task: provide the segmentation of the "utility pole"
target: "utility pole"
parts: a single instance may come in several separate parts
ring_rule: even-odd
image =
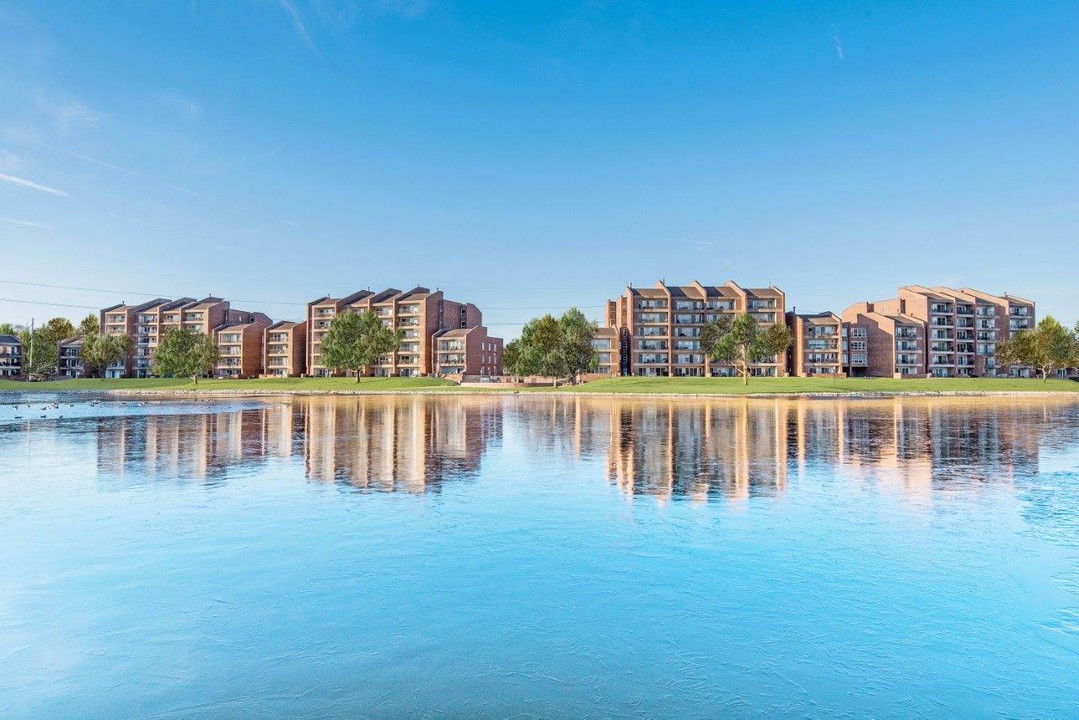
[[[33,317],[31,321],[30,338],[30,342],[29,359],[26,371],[27,382],[30,382],[31,376],[31,370],[33,366],[34,348],[35,320]]]

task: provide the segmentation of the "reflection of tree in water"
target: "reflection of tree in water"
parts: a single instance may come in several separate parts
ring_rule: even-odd
[[[134,416],[95,420],[100,468],[113,478],[131,469],[130,477],[217,479],[252,470],[262,463],[301,458],[309,480],[340,483],[363,490],[420,492],[439,489],[443,481],[475,477],[488,445],[502,441],[504,417],[513,425],[512,441],[521,445],[530,461],[543,464],[555,459],[593,458],[606,464],[608,479],[628,494],[673,498],[746,498],[785,492],[791,472],[798,478],[813,464],[855,480],[898,485],[903,491],[929,498],[934,492],[975,492],[991,483],[1017,483],[1035,526],[1041,513],[1053,520],[1052,528],[1073,527],[1055,514],[1076,511],[1074,497],[1038,478],[1040,452],[1075,447],[1078,406],[1070,401],[1051,399],[916,398],[877,400],[750,399],[695,401],[648,399],[433,397],[372,396],[359,398],[300,398],[253,409],[203,414]]]
[[[251,472],[269,460],[302,457],[309,480],[341,483],[365,490],[419,492],[439,489],[443,480],[467,478],[478,474],[481,457],[488,443],[501,437],[502,416],[498,404],[464,397],[445,400],[419,397],[407,398],[389,396],[357,399],[303,398],[249,410],[183,415],[152,415],[112,418],[97,420],[98,467],[108,476],[193,479],[216,481],[233,474]]]
[[[708,401],[688,403],[619,400],[590,402],[585,416],[610,416],[614,430],[609,449],[609,477],[629,493],[701,499],[718,496],[735,498],[783,492],[790,470],[800,472],[814,463],[892,482],[916,492],[975,490],[987,483],[1010,482],[1017,477],[1037,473],[1040,444],[1059,435],[1077,409],[1068,401],[953,398],[874,400],[818,400],[795,399]]]

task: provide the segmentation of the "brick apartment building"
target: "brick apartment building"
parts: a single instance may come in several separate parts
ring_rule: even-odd
[[[785,322],[785,294],[777,288],[743,288],[732,281],[718,286],[705,286],[695,281],[687,286],[668,286],[662,280],[650,288],[627,287],[622,296],[606,303],[606,327],[617,329],[619,336],[619,374],[641,376],[674,376],[678,377],[731,376],[737,374],[733,365],[712,363],[701,349],[699,338],[704,325],[723,317],[749,313],[765,326]],[[786,376],[786,358],[781,354],[767,361],[756,364],[751,370],[752,374],[764,376]]]
[[[58,349],[57,374],[66,379],[73,379],[83,377],[85,373],[84,365],[81,356],[83,344],[83,337],[79,336],[58,342]]]
[[[621,366],[620,353],[621,344],[618,329],[614,327],[601,327],[596,329],[596,333],[592,344],[597,353],[598,359],[598,365],[594,375],[599,376],[619,375]]]
[[[882,312],[875,303],[863,302],[850,306],[843,313],[842,317],[848,328],[849,375],[857,376],[909,378],[925,377],[926,339],[926,324],[911,315]],[[856,371],[853,361],[856,351],[860,355],[864,351],[866,364],[859,364]],[[854,329],[864,332],[864,340],[861,332],[855,337]]]
[[[238,379],[256,378],[263,373],[264,345],[265,331],[271,324],[270,318],[261,313],[249,313],[247,317],[238,322],[227,322],[216,327],[213,331],[219,354],[219,358],[214,370],[215,377]]]
[[[307,322],[280,321],[267,327],[264,332],[263,348],[264,346],[263,375],[271,377],[299,377],[304,375],[306,370],[307,344]]]
[[[786,314],[786,321],[792,332],[793,338],[788,354],[788,373],[793,376],[802,377],[814,377],[819,376],[842,377],[846,376],[849,362],[847,355],[848,338],[843,320],[836,313],[828,312],[801,314],[791,311]]]
[[[434,335],[435,349],[435,375],[472,375],[487,376],[500,375],[502,371],[502,362],[503,342],[501,338],[491,337],[484,326],[475,326],[468,328],[458,328],[440,331]]]
[[[7,378],[21,376],[23,368],[23,348],[20,340],[13,335],[0,335],[0,377]]]
[[[482,327],[482,312],[473,304],[447,300],[441,291],[431,291],[423,286],[406,291],[391,288],[378,292],[362,290],[342,298],[323,297],[308,304],[307,376],[327,376],[335,372],[321,363],[321,345],[334,317],[343,312],[372,312],[388,327],[402,330],[403,336],[397,351],[380,357],[364,374],[376,376],[419,376],[436,374],[437,370],[436,336],[448,330]],[[497,344],[501,348],[501,339],[489,337],[479,344]],[[499,360],[496,374],[501,374],[501,349],[498,349]],[[469,361],[465,365],[476,364],[482,366],[483,362]]]
[[[186,298],[175,300],[160,298],[137,305],[120,304],[103,309],[100,314],[101,331],[107,334],[124,334],[132,338],[134,350],[131,356],[106,368],[104,376],[108,378],[129,377],[151,377],[154,352],[167,331],[173,328],[181,328],[199,332],[216,338],[215,331],[227,324],[265,323],[259,328],[259,338],[243,348],[252,358],[250,347],[258,346],[257,365],[252,376],[259,375],[262,356],[261,330],[271,322],[266,315],[232,308],[228,301],[218,297],[208,297],[201,300]],[[230,355],[234,349],[232,343],[226,343],[224,347]],[[231,376],[233,368],[230,362],[227,374]],[[243,369],[251,367],[250,361]]]
[[[969,288],[959,289],[911,285],[899,288],[897,297],[880,301],[852,305],[843,312],[843,321],[865,326],[868,333],[868,375],[903,377],[961,377],[1030,376],[1030,368],[999,368],[995,357],[997,344],[1008,340],[1015,331],[1034,329],[1035,307],[1033,301],[1006,295],[996,296]]]

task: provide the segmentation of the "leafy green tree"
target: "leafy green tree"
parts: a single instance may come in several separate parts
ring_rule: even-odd
[[[91,313],[84,318],[80,323],[77,329],[77,334],[85,337],[100,332],[100,325],[98,315]]]
[[[369,311],[358,313],[349,311],[340,314],[331,321],[329,330],[323,339],[321,355],[323,364],[329,367],[355,372],[356,382],[359,384],[363,369],[374,363],[380,356],[396,350],[400,343],[403,332],[386,327],[378,317]]]
[[[598,354],[592,346],[596,328],[577,308],[571,308],[558,319],[549,314],[531,320],[523,326],[521,337],[509,343],[503,351],[503,366],[516,376],[538,375],[554,378],[556,386],[560,377],[570,377],[575,383],[580,374],[595,369],[598,365]]]
[[[132,352],[134,345],[130,337],[126,335],[113,335],[94,332],[84,336],[80,355],[86,376],[91,377],[103,374],[105,369],[110,365],[125,359]]]
[[[576,308],[570,308],[560,317],[558,322],[561,333],[559,345],[565,368],[575,385],[581,374],[595,371],[598,366],[598,354],[592,344],[596,334],[596,323],[588,320],[582,312]]]
[[[1033,330],[1021,331],[997,346],[996,353],[998,363],[1005,366],[1026,365],[1035,367],[1045,381],[1057,368],[1064,368],[1076,363],[1079,352],[1079,340],[1076,333],[1066,328],[1053,317],[1046,315]]]
[[[40,326],[34,328],[33,333],[28,327],[22,327],[17,335],[23,345],[27,363],[26,372],[33,377],[46,378],[56,374],[58,363],[58,342],[72,338],[76,333],[74,325],[67,318],[53,318]]]
[[[0,323],[0,334],[18,336],[26,329],[23,326],[10,323]]]
[[[711,356],[712,351],[721,338],[731,331],[732,319],[728,316],[722,315],[716,320],[705,324],[702,328],[699,337],[699,343],[702,350],[705,354]]]
[[[161,340],[154,354],[153,365],[155,374],[161,377],[190,377],[197,386],[200,376],[210,374],[219,358],[219,351],[213,338],[198,331],[178,328],[169,328]]]
[[[747,385],[752,366],[786,352],[793,339],[790,329],[785,324],[775,324],[763,329],[755,318],[747,313],[738,316],[732,320],[724,318],[702,328],[701,347],[706,351],[713,362],[732,363],[743,379],[743,383]]]

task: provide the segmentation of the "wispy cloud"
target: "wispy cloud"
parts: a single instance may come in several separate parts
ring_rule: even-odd
[[[66,198],[71,198],[70,194],[61,190],[37,183],[24,178],[4,174],[0,174],[0,181],[6,182],[32,189]]]
[[[106,214],[111,217],[135,224],[136,224],[161,230],[167,230],[163,227],[149,222],[115,213],[111,212],[107,212]]]
[[[317,48],[315,47],[303,16],[293,0],[278,0],[278,5],[289,17],[291,23],[297,34],[308,48],[317,53]]]
[[[0,149],[0,170],[11,172],[17,172],[22,170],[25,166],[24,159],[19,155],[7,150]]]
[[[843,61],[845,58],[844,50],[841,38],[836,27],[833,24],[832,29],[832,38],[836,53],[839,60]]]
[[[44,229],[48,229],[50,226],[44,223],[35,221],[15,218],[3,217],[0,221],[15,225]]]
[[[296,222],[283,218],[278,220],[284,224],[289,226],[302,229],[304,226]]]
[[[168,187],[183,193],[188,194],[194,196],[198,196],[198,193],[189,189],[170,183],[163,183]]]
[[[202,105],[179,92],[169,92],[157,95],[155,99],[160,105],[189,120],[198,120],[203,116],[204,112]]]
[[[37,140],[29,139],[26,141],[50,150],[116,171],[133,176],[138,176],[135,171],[125,168],[103,160],[90,156],[67,149],[59,147]]]
[[[104,122],[106,115],[73,98],[65,98],[59,101],[53,100],[41,95],[38,99],[38,107],[49,117],[56,128],[62,132],[67,133],[87,127],[96,128]]]
[[[394,14],[403,16],[407,18],[417,18],[426,14],[430,11],[434,4],[434,0],[373,0],[369,3],[373,10],[382,14]]]

